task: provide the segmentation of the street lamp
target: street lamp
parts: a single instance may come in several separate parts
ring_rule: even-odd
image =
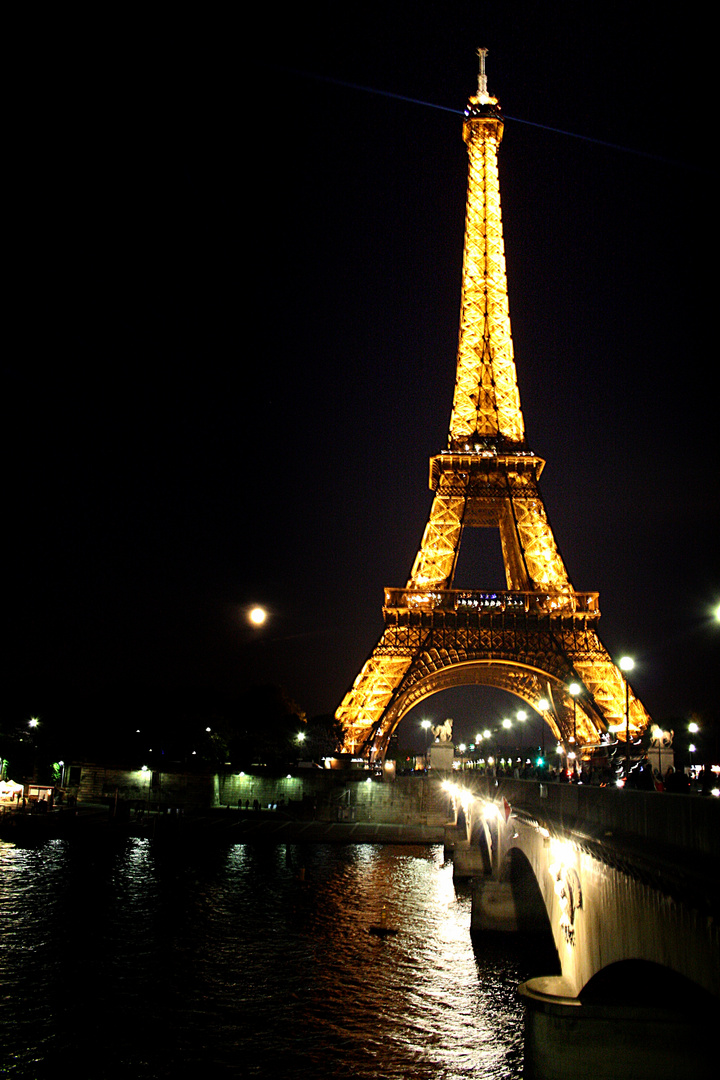
[[[697,749],[696,745],[694,743],[690,743],[689,747],[691,776],[694,778],[694,760],[693,756]],[[698,723],[692,720],[688,725],[688,732],[694,735],[699,733],[700,727]]]
[[[521,709],[517,711],[516,715],[518,722],[523,723],[527,720],[527,710]],[[518,750],[520,754],[522,760],[525,755],[525,750],[524,746],[520,743],[522,736],[518,736]]]
[[[545,758],[545,721],[544,716],[541,716],[541,737],[542,757]],[[542,714],[546,712],[550,707],[547,699],[543,697],[538,702],[536,708]]]
[[[577,723],[577,706],[576,701],[577,697],[582,691],[580,684],[576,682],[571,682],[568,687],[568,691],[571,695],[573,700],[573,734],[572,739],[573,747],[577,746],[577,733],[576,729]],[[576,762],[576,755],[573,748],[573,752],[568,753],[568,761],[572,760],[572,766],[573,774],[577,773]]]
[[[420,727],[424,730],[426,735],[425,752],[427,755],[429,743],[428,731],[429,732],[432,725],[430,720],[425,719],[420,722]]]
[[[475,739],[476,759],[476,767],[478,767],[480,763],[484,761],[482,744],[483,740],[483,733],[480,731],[476,733]]]
[[[626,766],[625,771],[626,783],[629,777],[629,767],[630,757],[629,748],[630,744],[629,739],[629,681],[626,673],[630,671],[634,668],[634,660],[628,656],[622,656],[619,661],[619,667],[625,673],[625,710],[626,732]]]
[[[577,741],[576,736],[576,698],[581,692],[581,686],[576,682],[571,682],[568,687],[568,691],[573,699],[573,737],[572,741],[575,743]]]

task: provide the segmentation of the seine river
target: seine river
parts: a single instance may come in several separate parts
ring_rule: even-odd
[[[205,844],[104,836],[52,840],[29,848],[0,841],[0,1076],[34,1079],[68,1073],[76,1080],[205,1076],[320,1080],[331,1077],[406,1080],[459,1080],[472,1077],[511,1080],[522,1076],[523,1014],[517,984],[536,971],[527,949],[513,939],[472,944],[470,933],[470,895],[455,885],[442,846]],[[382,918],[398,935],[380,939],[368,930]]]

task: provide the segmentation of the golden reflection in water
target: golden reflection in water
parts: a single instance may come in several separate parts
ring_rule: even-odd
[[[5,990],[6,1062],[42,1061],[47,1052],[69,1058],[81,1046],[101,1060],[104,1046],[116,1045],[128,1076],[149,1077],[193,1067],[231,1076],[241,1062],[248,1076],[320,1080],[350,1075],[359,1080],[465,1080],[471,1078],[518,1080],[522,1075],[522,1009],[516,992],[521,973],[515,955],[493,946],[475,950],[470,936],[470,895],[453,884],[452,865],[444,862],[443,848],[369,845],[224,845],[166,846],[151,839],[128,840],[117,845],[54,843],[32,851],[5,844],[0,849],[0,970]],[[368,933],[383,911],[398,935],[382,939]],[[93,979],[87,978],[87,957],[93,957]]]

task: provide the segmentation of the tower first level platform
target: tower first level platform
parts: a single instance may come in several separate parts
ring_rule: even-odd
[[[625,681],[600,640],[595,626],[599,615],[596,593],[574,593],[562,598],[544,592],[386,589],[383,634],[337,713],[345,729],[345,751],[383,757],[392,732],[406,713],[425,698],[444,689],[465,685],[491,686],[513,693],[541,714],[557,739],[567,746],[596,744],[603,733],[624,728]],[[650,722],[642,705],[634,696],[630,701],[630,732],[634,736]],[[575,679],[582,685],[582,697],[573,699],[567,688]]]

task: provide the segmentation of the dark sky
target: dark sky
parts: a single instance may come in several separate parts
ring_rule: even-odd
[[[36,701],[38,687],[62,683],[80,698],[97,690],[202,687],[235,692],[254,680],[279,682],[309,714],[333,711],[380,634],[383,587],[405,583],[429,511],[428,458],[446,445],[455,374],[466,175],[460,115],[476,84],[476,47],[487,46],[489,85],[507,117],[500,166],[511,318],[521,399],[530,446],[546,460],[542,493],[574,587],[600,591],[602,638],[613,655],[635,655],[634,688],[658,719],[717,709],[718,632],[708,619],[720,596],[716,470],[717,373],[707,351],[711,221],[707,160],[710,120],[708,8],[692,3],[661,18],[651,4],[363,2],[230,18],[203,15],[163,24],[49,27],[30,43],[17,101],[16,151],[10,157],[20,241],[4,362],[6,439],[5,684],[13,701]],[[271,611],[263,631],[249,631],[243,613],[256,601]],[[489,568],[467,566],[466,584],[498,585]],[[433,718],[452,711],[433,701]]]

